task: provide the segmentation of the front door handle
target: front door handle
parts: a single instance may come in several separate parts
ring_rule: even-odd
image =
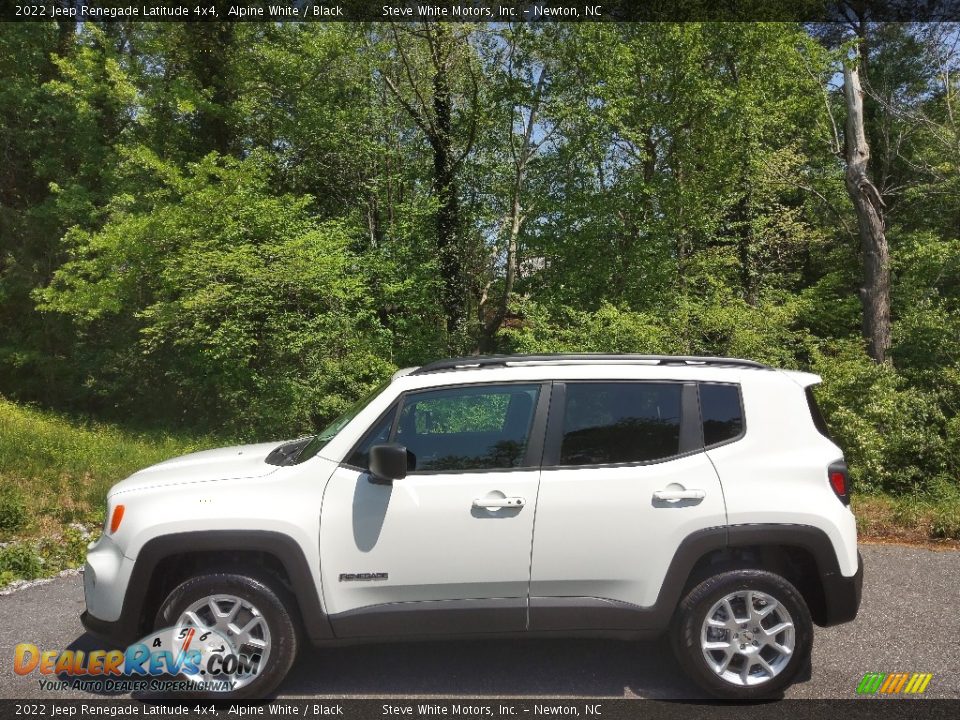
[[[516,496],[510,497],[494,497],[476,498],[473,502],[473,507],[478,508],[490,509],[511,508],[522,508],[525,504],[525,498]]]
[[[654,500],[666,502],[677,502],[683,500],[702,500],[705,496],[705,491],[700,489],[691,489],[689,490],[658,490],[653,493]]]

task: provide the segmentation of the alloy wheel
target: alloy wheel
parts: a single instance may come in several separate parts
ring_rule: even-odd
[[[785,606],[769,594],[753,590],[742,590],[726,595],[713,605],[703,621],[701,633],[701,649],[708,666],[717,676],[734,685],[753,686],[762,684],[777,676],[787,665],[795,650],[796,634],[793,620]]]

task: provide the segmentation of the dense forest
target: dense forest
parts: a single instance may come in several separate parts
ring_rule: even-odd
[[[958,28],[950,25],[646,24],[64,24],[0,24],[0,394],[16,401],[128,425],[261,439],[310,433],[398,368],[450,355],[484,352],[623,351],[741,356],[822,374],[818,398],[852,465],[857,490],[960,497],[960,103]]]

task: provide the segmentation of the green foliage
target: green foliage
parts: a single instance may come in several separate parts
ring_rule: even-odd
[[[486,393],[466,397],[425,399],[416,403],[415,408],[416,433],[421,434],[438,434],[499,431],[504,425],[512,395],[508,393],[494,394]]]
[[[858,530],[860,537],[926,543],[932,541],[960,541],[960,496],[955,491],[944,494],[893,496],[886,494],[863,495],[855,494],[852,499],[852,508],[857,518]]]
[[[27,525],[28,518],[26,504],[22,495],[14,486],[5,486],[0,489],[0,533],[8,533],[22,529]]]
[[[156,178],[156,188],[145,201],[116,197],[104,228],[95,233],[75,229],[67,236],[74,256],[55,273],[51,285],[38,294],[43,309],[71,314],[80,322],[102,327],[122,313],[128,318],[118,340],[139,347],[140,354],[124,372],[142,376],[120,378],[129,386],[141,386],[132,401],[156,403],[236,434],[298,434],[337,414],[356,396],[395,369],[380,358],[386,354],[385,337],[378,338],[347,225],[341,222],[317,223],[307,217],[309,198],[268,194],[269,173],[260,154],[241,161],[208,156],[184,174],[144,150],[128,157],[128,172],[147,172]],[[143,377],[155,379],[157,386],[141,385]]]
[[[931,532],[932,537],[940,539],[949,539],[956,540],[960,539],[960,503],[955,503],[951,504],[939,504],[935,511]]]
[[[16,543],[0,548],[0,587],[15,579],[32,579],[40,576],[43,571],[43,564],[33,547],[25,543]]]
[[[71,525],[55,536],[42,538],[39,542],[25,541],[15,541],[0,548],[0,588],[16,580],[27,580],[53,575],[63,570],[78,567],[83,564],[90,539],[90,534]]]
[[[0,477],[6,490],[0,497],[0,532],[49,534],[68,522],[96,522],[106,486],[136,468],[222,438],[292,437],[322,426],[397,368],[473,351],[601,351],[735,355],[821,373],[820,399],[835,436],[847,453],[857,490],[915,497],[928,533],[954,535],[960,470],[960,133],[953,119],[960,62],[953,33],[938,25],[870,24],[866,113],[874,176],[884,195],[893,270],[893,366],[876,366],[862,351],[858,222],[844,190],[842,97],[835,85],[841,55],[852,47],[844,29],[773,23],[450,25],[435,35],[382,24],[4,24],[0,35],[0,390],[6,397],[98,421],[81,422],[0,401]],[[105,420],[190,434],[124,432]]]
[[[64,528],[58,537],[41,539],[37,546],[37,552],[42,561],[45,574],[52,574],[68,568],[75,568],[83,565],[86,557],[86,551],[91,539],[91,535],[88,531],[82,530],[77,523]]]
[[[197,450],[224,445],[230,439],[212,437],[190,438],[155,432],[137,434],[101,423],[82,422],[49,412],[14,404],[0,397],[0,540],[7,544],[0,546],[0,587],[16,579],[28,579],[52,574],[81,564],[92,535],[104,522],[104,498],[110,486],[142,468],[173,457]]]
[[[506,346],[515,352],[632,352],[652,354],[719,355],[753,358],[787,366],[803,348],[804,335],[790,330],[793,308],[772,299],[753,307],[737,297],[718,295],[708,299],[680,298],[673,304],[645,312],[637,312],[604,303],[597,312],[584,312],[565,307],[551,313],[534,304],[524,308],[525,322],[521,327],[505,330],[502,335]]]
[[[935,394],[908,385],[902,376],[889,367],[871,362],[858,343],[836,343],[815,355],[812,369],[822,375],[823,381],[816,393],[831,430],[850,462],[854,486],[857,490],[902,493],[938,493],[955,483],[958,469],[957,456],[947,437],[948,420]]]

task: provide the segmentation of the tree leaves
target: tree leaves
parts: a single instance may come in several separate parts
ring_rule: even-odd
[[[860,341],[859,262],[855,213],[843,190],[842,124],[835,78],[846,44],[828,50],[818,30],[790,24],[521,24],[433,27],[310,23],[209,25],[65,23],[0,26],[0,288],[0,392],[85,413],[219,430],[252,438],[301,434],[321,425],[396,368],[463,352],[579,350],[734,354],[823,372],[826,409],[862,484],[901,490],[955,474],[960,393],[960,300],[956,240],[960,212],[954,35],[932,26],[874,26],[867,91],[868,131],[882,170],[893,270],[893,370],[872,368]]]

